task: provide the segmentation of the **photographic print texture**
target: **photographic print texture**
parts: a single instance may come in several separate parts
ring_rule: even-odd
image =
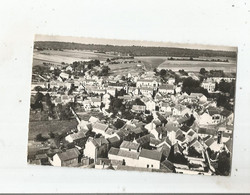
[[[202,175],[218,175],[229,176],[231,170],[234,115],[237,51],[235,47],[174,44],[151,42],[66,37],[37,35],[34,44],[31,89],[28,153],[28,163],[40,165],[89,168],[98,169],[125,170]]]

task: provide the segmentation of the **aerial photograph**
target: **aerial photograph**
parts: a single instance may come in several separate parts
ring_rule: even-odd
[[[36,35],[34,42],[31,87],[27,163],[35,165],[85,168],[92,169],[100,169],[188,174],[197,175],[211,175],[230,176],[231,171],[233,144],[237,51],[236,47],[166,43],[160,42],[86,38],[40,35]]]

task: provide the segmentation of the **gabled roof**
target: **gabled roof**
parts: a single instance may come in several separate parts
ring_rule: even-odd
[[[112,137],[111,137],[106,140],[110,141],[108,142],[112,144],[113,143],[119,142],[120,141],[118,137],[116,136]]]
[[[195,131],[191,129],[190,129],[187,134],[187,135],[192,136],[195,134]]]
[[[160,152],[156,150],[152,150],[142,149],[139,156],[141,157],[155,160],[160,161],[162,156],[162,152]]]
[[[165,127],[167,130],[168,131],[172,131],[176,132],[179,128],[174,126],[175,125],[170,124],[166,124]]]
[[[232,112],[226,109],[224,109],[220,114],[223,116],[227,117],[231,115]]]
[[[103,137],[99,137],[101,138],[95,138],[91,140],[93,144],[97,147],[99,147],[105,144],[106,144],[110,143]]]
[[[153,137],[150,137],[150,145],[152,145],[156,147],[157,145],[161,143],[161,141]]]
[[[180,146],[178,142],[177,141],[174,145],[174,153],[176,154],[177,153],[181,153],[181,155],[184,149]]]
[[[69,149],[64,152],[60,153],[57,153],[57,154],[61,161],[65,161],[70,160],[75,158],[79,158],[78,157],[80,153],[77,148],[71,148],[73,149]]]
[[[74,133],[69,135],[73,140],[77,140],[85,137],[85,132],[84,131],[80,131],[76,133]]]
[[[214,115],[215,114],[220,114],[221,112],[218,108],[214,107],[211,107],[211,106],[207,108],[207,110],[210,116]]]
[[[166,159],[166,161],[165,159],[162,163],[161,161],[161,169],[164,168],[162,169],[166,169],[170,172],[173,172],[174,171],[174,167],[173,163]]]
[[[165,144],[160,147],[156,149],[161,152],[162,152],[162,156],[163,154],[165,158],[168,158],[171,150],[171,146],[170,148],[169,146]]]
[[[137,143],[141,145],[143,145],[150,142],[151,138],[155,138],[154,137],[152,134],[149,134],[145,135],[137,139],[136,140]]]
[[[183,127],[180,127],[181,130],[185,132],[188,132],[190,129],[191,128],[185,125],[181,126]]]
[[[93,130],[94,128],[102,131],[106,131],[108,129],[108,125],[107,124],[99,123],[101,122],[96,122],[93,126]]]
[[[108,153],[109,154],[113,155],[117,155],[119,153],[119,149],[117,148],[111,147]]]
[[[174,85],[168,84],[164,85],[159,86],[159,89],[174,90]]]
[[[209,138],[206,142],[205,140],[205,143],[208,147],[212,145],[215,141],[213,138]]]
[[[121,145],[120,144],[120,148],[130,149],[137,150],[139,149],[140,145],[140,144],[132,142],[127,141],[123,141]]]

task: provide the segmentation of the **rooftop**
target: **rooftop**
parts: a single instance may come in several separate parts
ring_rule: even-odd
[[[155,160],[160,161],[162,156],[162,152],[160,152],[156,150],[152,150],[142,149],[140,153],[140,157],[148,158],[151,159]]]

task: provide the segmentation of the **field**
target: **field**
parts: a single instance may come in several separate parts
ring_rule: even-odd
[[[33,58],[33,66],[37,65],[41,65],[44,63],[42,62],[51,63],[58,65],[62,63],[62,62],[67,63],[72,63],[75,61],[82,61],[86,60],[97,59],[101,61],[110,58],[114,57],[114,55],[112,55],[97,53],[87,51],[69,50],[60,51],[54,50],[46,50],[42,51],[34,51]]]
[[[57,133],[62,133],[70,130],[76,127],[77,123],[77,121],[75,120],[66,120],[60,121],[56,120],[53,120],[49,121],[33,121],[29,123],[29,140],[34,140],[39,133],[46,135],[50,132]]]
[[[183,69],[188,72],[197,72],[203,67],[209,70],[213,69],[222,70],[225,72],[236,72],[236,59],[232,58],[218,57],[208,58],[210,57],[201,57],[198,59],[220,59],[222,60],[229,59],[229,62],[219,62],[193,61],[173,60],[171,61],[167,59],[170,56],[139,56],[135,57],[135,61],[141,61],[141,67],[136,66],[139,63],[130,63],[110,64],[109,66],[111,70],[111,74],[122,74],[133,73],[141,71],[145,66],[145,69],[149,71],[159,67],[160,68],[172,69],[173,71],[177,71]],[[59,51],[57,50],[45,50],[43,51],[34,51],[33,60],[33,65],[43,65],[44,62],[59,65],[63,62],[66,63],[72,63],[75,61],[82,61],[86,60],[97,59],[104,62],[108,58],[116,57],[118,56],[108,54],[96,53],[88,51],[70,50]]]
[[[167,60],[167,57],[153,56],[144,56],[142,57],[135,57],[136,60],[140,60],[142,63],[143,64],[144,64],[147,70],[154,70],[152,69],[156,68],[162,63]]]
[[[161,68],[170,69],[174,71],[179,71],[177,70],[183,69],[188,72],[199,72],[201,68],[205,68],[207,70],[222,70],[225,72],[236,72],[236,60],[232,59],[230,59],[228,63],[226,62],[218,62],[194,61],[184,61],[172,60],[174,61],[166,60],[158,66]],[[223,58],[218,58],[221,59],[225,59]],[[217,57],[216,59],[218,59]]]

